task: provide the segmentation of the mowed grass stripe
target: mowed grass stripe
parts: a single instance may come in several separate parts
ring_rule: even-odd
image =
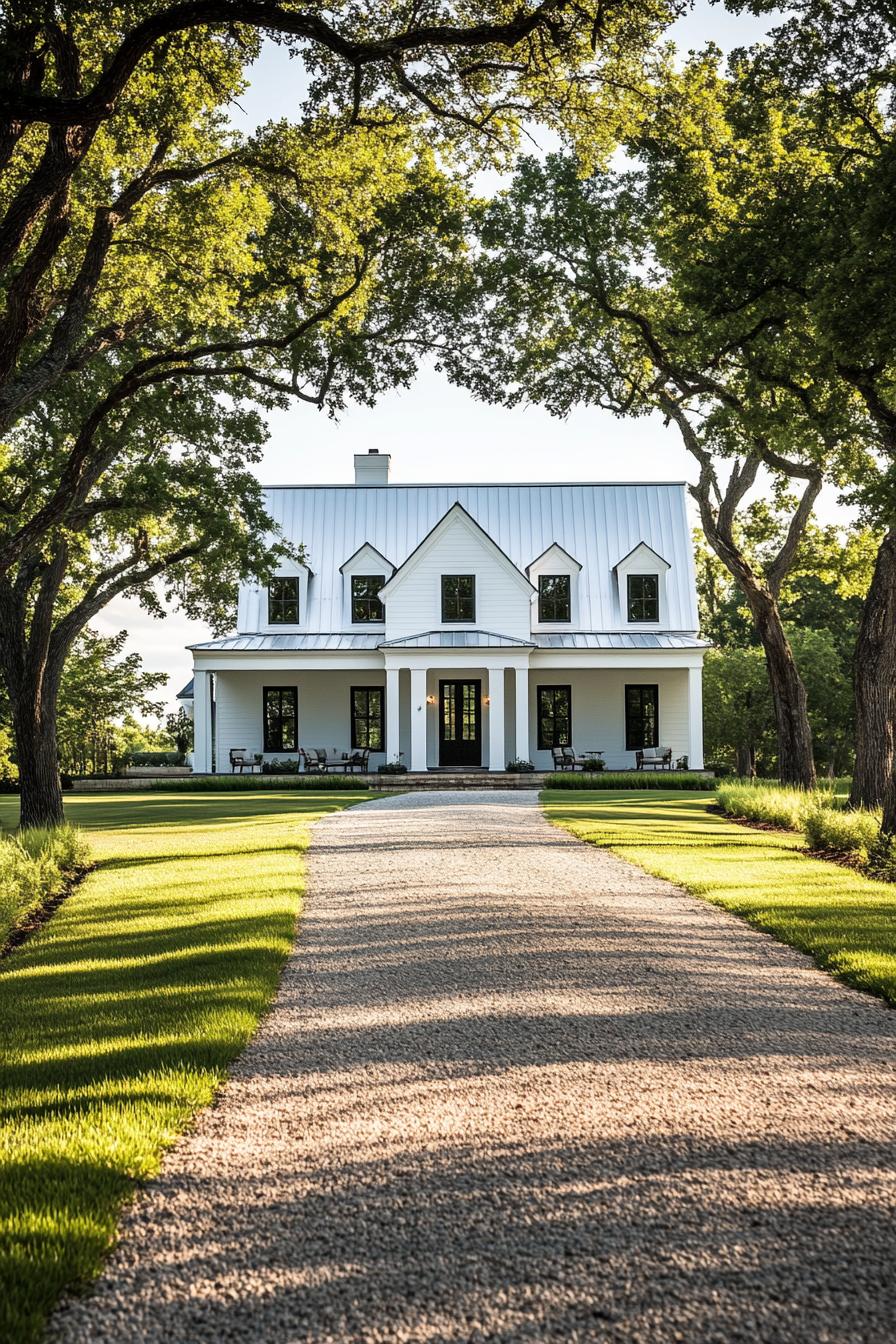
[[[656,876],[673,881],[689,891],[734,912],[780,940],[810,954],[818,964],[858,988],[874,992],[896,1005],[896,885],[871,880],[840,866],[802,854],[805,841],[802,835],[760,831],[740,826],[711,811],[713,799],[701,793],[638,794],[628,792],[579,794],[548,790],[542,796],[548,818],[587,841],[613,851]]]
[[[92,855],[98,865],[40,933],[5,962],[0,973],[0,1338],[24,1343],[39,1339],[46,1314],[66,1286],[92,1278],[113,1238],[120,1207],[135,1185],[156,1173],[164,1150],[211,1098],[270,1001],[293,939],[303,888],[303,857],[313,820],[372,794],[264,794],[125,795],[76,798],[67,804],[68,819],[88,829]],[[15,824],[15,799],[0,800],[0,820]]]

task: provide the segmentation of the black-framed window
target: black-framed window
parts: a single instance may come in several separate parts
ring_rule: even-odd
[[[264,752],[293,752],[297,750],[297,687],[263,687]]]
[[[571,745],[571,685],[537,686],[538,733],[538,750],[546,750],[556,747]]]
[[[299,577],[279,577],[271,580],[268,586],[268,624],[299,624]]]
[[[384,688],[379,686],[351,687],[351,749],[369,748],[373,752],[385,751],[384,697]]]
[[[571,622],[571,580],[569,575],[560,575],[540,575],[538,581],[538,617],[540,623]]]
[[[626,750],[632,751],[659,745],[658,723],[659,719],[658,685],[625,685],[625,716]]]
[[[352,575],[351,580],[351,623],[384,622],[384,608],[378,594],[385,584],[385,575]]]
[[[475,576],[470,574],[442,575],[441,599],[442,613],[441,619],[443,623],[475,622]]]
[[[659,622],[659,576],[653,575],[629,575],[627,579],[627,609],[629,622]]]

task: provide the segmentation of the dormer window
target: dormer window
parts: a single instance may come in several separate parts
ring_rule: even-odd
[[[470,574],[462,575],[442,575],[441,602],[441,619],[443,624],[464,623],[473,623],[475,619],[475,576]]]
[[[659,623],[659,576],[655,574],[628,574],[627,579],[627,618],[630,623]]]
[[[540,623],[569,623],[571,619],[571,576],[567,574],[541,574],[538,578],[538,619]]]
[[[384,574],[377,575],[351,575],[351,620],[353,624],[368,623],[382,623],[385,619],[384,606],[378,595],[387,580]]]
[[[299,592],[300,582],[298,577],[279,577],[271,580],[268,586],[268,625],[284,624],[299,624]]]

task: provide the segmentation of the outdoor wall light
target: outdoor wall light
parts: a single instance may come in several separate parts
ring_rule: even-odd
[[[490,697],[486,695],[482,698],[482,702],[485,706],[490,704]]]
[[[429,705],[434,705],[436,702],[436,696],[431,694],[426,696],[426,703]]]

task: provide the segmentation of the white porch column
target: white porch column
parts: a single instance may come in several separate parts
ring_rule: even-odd
[[[489,771],[503,771],[506,766],[504,720],[504,667],[488,668],[488,685],[489,703],[488,707]]]
[[[524,760],[529,760],[529,668],[517,666],[515,670],[515,751],[517,758]]]
[[[398,668],[387,668],[386,673],[385,717],[386,723],[386,763],[397,759],[400,748],[400,712],[399,681],[400,673]]]
[[[426,668],[412,668],[410,673],[411,723],[411,757],[409,765],[410,770],[416,772],[425,772],[427,768],[427,742]]]
[[[211,772],[212,754],[211,729],[210,677],[208,671],[194,671],[194,773],[207,773]]]
[[[690,769],[702,769],[704,764],[703,747],[702,668],[692,666],[688,671],[688,737],[689,743],[688,762]]]

